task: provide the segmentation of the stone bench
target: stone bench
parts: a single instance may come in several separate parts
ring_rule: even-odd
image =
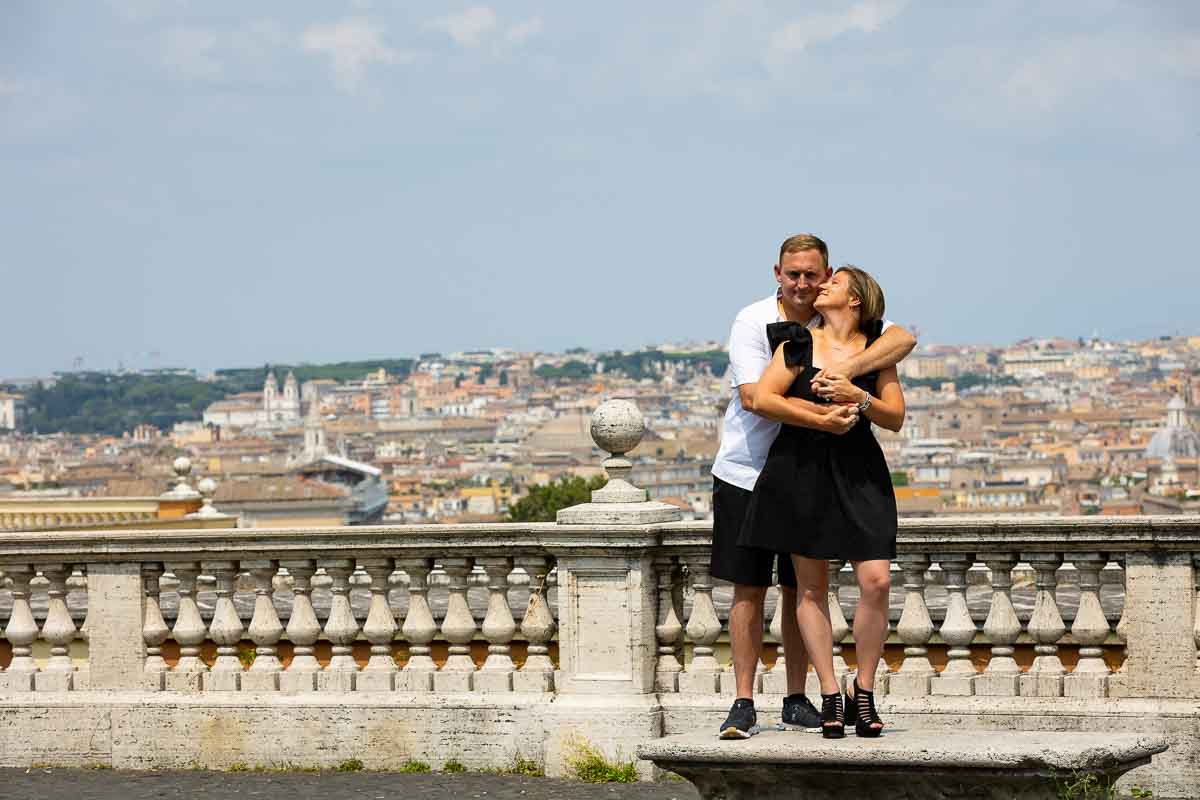
[[[930,731],[895,730],[877,739],[859,739],[851,733],[842,740],[826,740],[816,733],[770,730],[743,741],[722,741],[711,732],[670,736],[645,743],[638,748],[638,757],[686,778],[709,800],[735,800],[766,797],[799,800],[821,800],[886,797],[890,800],[948,800],[955,797],[976,800],[1040,800],[1108,798],[1101,788],[1112,786],[1125,771],[1150,763],[1151,757],[1168,749],[1163,737],[1138,734],[1083,734],[1046,732]],[[1092,793],[1083,792],[1084,785],[1092,786]],[[1073,794],[1066,787],[1077,784]]]

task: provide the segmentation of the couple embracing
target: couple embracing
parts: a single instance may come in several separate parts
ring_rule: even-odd
[[[820,729],[826,738],[840,738],[849,724],[859,736],[878,736],[883,728],[874,704],[875,675],[887,634],[891,560],[895,557],[896,506],[887,463],[871,429],[872,423],[894,431],[901,427],[906,406],[894,366],[916,346],[913,336],[884,320],[884,294],[870,274],[851,266],[830,270],[827,245],[815,235],[799,234],[783,242],[774,273],[779,288],[772,296],[744,308],[733,322],[729,345],[733,393],[724,418],[724,433],[714,465],[712,575],[735,584],[729,619],[737,697],[720,731],[721,739],[749,738],[757,725],[752,689],[762,644],[765,594],[776,569],[784,608],[782,630],[788,688],[781,713],[784,725]],[[827,587],[829,560],[852,562],[861,597],[853,622],[858,672],[844,695],[834,673]],[[803,693],[810,661],[821,683],[820,711]]]

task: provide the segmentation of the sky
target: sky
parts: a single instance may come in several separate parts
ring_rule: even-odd
[[[1200,5],[1194,2],[857,0],[555,3],[533,0],[486,4],[424,1],[7,0],[0,19],[0,376],[42,375],[72,368],[244,366],[391,357],[489,347],[541,350],[634,348],[669,341],[724,340],[738,308],[770,294],[779,243],[794,232],[814,232],[829,241],[833,263],[855,263],[880,279],[891,319],[918,330],[922,343],[1004,343],[1031,336],[1138,338],[1199,331],[1200,281],[1195,240],[1200,172]]]

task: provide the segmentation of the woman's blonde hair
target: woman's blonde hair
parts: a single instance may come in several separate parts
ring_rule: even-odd
[[[885,308],[885,300],[883,291],[876,280],[867,272],[852,265],[844,265],[836,270],[834,274],[845,273],[847,277],[849,293],[860,301],[860,317],[859,326],[861,330],[869,332],[873,327],[873,323],[883,319]]]

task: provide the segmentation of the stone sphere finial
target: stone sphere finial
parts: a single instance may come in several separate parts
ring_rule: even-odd
[[[635,403],[626,399],[609,399],[598,406],[592,415],[590,427],[591,437],[598,447],[614,456],[621,456],[632,450],[639,444],[645,433],[645,419]]]
[[[645,421],[640,411],[632,401],[625,399],[609,399],[598,406],[592,416],[590,430],[594,443],[610,455],[602,464],[609,480],[605,486],[592,492],[592,503],[621,503],[640,502],[646,499],[645,491],[628,483],[633,463],[625,455],[637,446],[645,433]]]
[[[213,505],[213,499],[217,486],[217,482],[210,477],[205,477],[198,482],[197,488],[202,498],[202,507],[196,512],[187,516],[194,518],[207,518],[221,516]]]
[[[637,525],[676,521],[680,519],[680,510],[673,505],[648,500],[648,492],[630,483],[634,465],[626,455],[638,446],[646,432],[645,419],[635,403],[628,399],[613,398],[601,403],[592,414],[590,429],[591,437],[598,447],[610,454],[601,464],[609,481],[602,487],[591,492],[591,502],[559,510],[556,517],[559,524],[575,525],[590,524],[628,524]]]
[[[172,469],[175,474],[175,485],[167,492],[162,497],[173,499],[193,499],[200,494],[188,484],[188,477],[192,471],[192,462],[187,456],[178,456],[172,463]]]

